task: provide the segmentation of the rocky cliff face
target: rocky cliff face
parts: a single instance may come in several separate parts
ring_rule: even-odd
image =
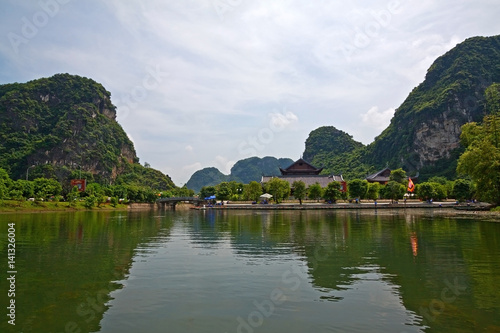
[[[413,90],[397,110],[388,127],[367,147],[353,141],[349,135],[340,132],[331,127],[321,127],[311,132],[306,142],[304,157],[315,165],[324,166],[327,173],[343,173],[348,178],[364,178],[367,174],[382,169],[387,165],[391,168],[403,168],[411,174],[420,173],[422,179],[437,175],[452,177],[456,175],[456,161],[463,149],[460,144],[461,126],[472,121],[480,121],[487,112],[485,108],[485,89],[493,83],[500,82],[500,36],[492,37],[476,37],[468,39],[437,59],[428,70],[424,81]]]
[[[408,171],[423,171],[429,175],[438,174],[454,176],[456,164],[456,157],[462,149],[459,141],[461,126],[468,122],[481,120],[486,112],[484,106],[484,91],[492,82],[500,82],[500,36],[486,38],[478,37],[468,39],[437,59],[428,71],[424,82],[414,89],[403,103],[396,111],[390,125],[368,148],[363,161],[381,167],[388,163],[392,167],[403,167]]]
[[[428,164],[443,158],[450,158],[450,152],[460,147],[459,137],[461,125],[457,119],[447,119],[446,114],[436,119],[431,120],[422,123],[415,133],[414,147],[414,151],[419,157],[419,163],[414,167],[423,167]]]
[[[86,78],[64,74],[59,74],[52,77],[36,80],[23,84],[12,84],[0,86],[0,134],[4,139],[0,145],[0,166],[9,171],[14,178],[22,177],[28,167],[34,165],[34,171],[43,169],[44,175],[61,178],[74,170],[82,170],[111,181],[124,169],[124,163],[132,163],[138,161],[133,145],[121,127],[116,121],[116,110],[110,99],[110,94],[99,83]]]

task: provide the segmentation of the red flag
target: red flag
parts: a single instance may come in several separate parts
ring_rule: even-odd
[[[415,188],[414,185],[414,184],[411,179],[410,177],[409,180],[407,191],[409,192],[413,192]]]

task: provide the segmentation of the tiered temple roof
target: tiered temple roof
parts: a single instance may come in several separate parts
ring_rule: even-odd
[[[389,168],[385,168],[385,169],[379,171],[375,173],[370,175],[365,178],[368,182],[373,183],[377,182],[381,184],[386,184],[390,179],[391,170]]]
[[[272,178],[277,177],[284,180],[288,181],[292,187],[293,182],[298,181],[302,181],[308,186],[319,183],[321,187],[326,187],[330,182],[337,181],[342,183],[343,190],[346,188],[344,180],[342,175],[319,175],[324,168],[317,168],[301,158],[295,162],[285,169],[280,168],[281,176],[263,176],[261,182],[262,183],[269,182]]]

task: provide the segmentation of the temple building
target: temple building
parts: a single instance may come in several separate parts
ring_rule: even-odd
[[[296,181],[303,181],[307,187],[316,183],[319,183],[322,188],[326,187],[330,182],[337,181],[341,183],[341,191],[344,192],[348,189],[342,175],[319,175],[324,168],[317,168],[312,165],[301,158],[285,169],[280,168],[281,176],[262,176],[261,184],[266,183],[275,177],[288,181],[293,190],[292,184]]]
[[[391,169],[387,168],[384,169],[379,171],[366,177],[365,179],[370,183],[374,183],[376,182],[382,184],[380,185],[384,185],[388,183],[390,179]]]
[[[384,169],[379,171],[373,174],[369,175],[365,178],[369,183],[373,183],[377,182],[383,185],[387,184],[390,181],[391,169],[387,168]],[[418,181],[419,175],[418,171],[417,173],[414,177],[413,175],[411,178],[414,182]],[[408,179],[411,177],[406,178]]]

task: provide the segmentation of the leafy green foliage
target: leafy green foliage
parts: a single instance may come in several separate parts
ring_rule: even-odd
[[[256,181],[251,181],[249,184],[244,186],[243,194],[243,198],[246,200],[257,201],[262,193],[262,188],[261,184]]]
[[[205,186],[201,188],[200,193],[200,198],[206,198],[212,196],[216,194],[216,187],[214,186]]]
[[[116,207],[118,205],[119,201],[118,197],[112,197],[111,196],[110,203],[112,207]]]
[[[400,183],[395,181],[389,181],[384,187],[382,191],[383,197],[387,199],[396,200],[402,199],[406,191],[406,187]]]
[[[336,181],[332,182],[330,182],[324,190],[323,193],[323,198],[328,201],[335,202],[339,199],[341,198],[341,190],[340,192],[341,187],[341,183]]]
[[[34,191],[36,198],[47,199],[53,197],[62,193],[62,187],[60,183],[54,179],[38,178],[34,182]]]
[[[428,200],[429,200],[434,197],[434,189],[431,183],[424,182],[424,183],[417,184],[415,187],[415,194],[419,199]]]
[[[471,181],[464,179],[456,179],[453,185],[452,196],[456,199],[460,201],[464,201],[467,200],[472,199],[473,189]]]
[[[94,207],[96,202],[96,197],[94,195],[90,195],[84,199],[84,207],[88,209],[90,209]]]
[[[318,200],[323,196],[323,192],[322,188],[319,183],[316,182],[316,183],[309,186],[308,189],[308,196],[309,198],[314,200]]]
[[[305,198],[306,194],[306,184],[302,181],[295,181],[292,183],[293,193],[294,197],[299,200],[299,202],[302,206],[302,200]]]
[[[486,116],[483,122],[483,125],[469,124],[463,126],[463,131],[468,138],[469,144],[465,152],[461,156],[458,163],[457,171],[462,174],[468,174],[477,186],[477,197],[483,200],[500,205],[500,150],[495,141],[496,134],[495,132],[498,125],[500,125],[500,117],[494,116]],[[472,138],[470,129],[474,132],[476,125],[480,130],[480,134]]]
[[[175,186],[170,177],[157,170],[150,167],[147,168],[137,163],[132,164],[126,163],[121,174],[116,178],[115,185],[126,185],[152,189],[160,192],[163,191],[169,191],[174,190]]]
[[[459,173],[469,175],[476,185],[477,193],[477,197],[485,201],[500,205],[500,84],[495,84],[486,89],[487,108],[490,113],[483,118],[482,124],[472,123],[462,126],[462,133],[461,138],[462,142],[466,148],[465,152],[459,158],[457,170]]]
[[[368,186],[367,194],[366,195],[366,199],[376,200],[378,199],[380,194],[381,186],[379,183],[369,183]]]
[[[266,190],[269,194],[273,195],[273,199],[274,199],[276,203],[278,203],[282,202],[282,200],[287,198],[290,194],[290,185],[288,181],[279,178],[277,177],[273,177],[269,182],[265,184]]]
[[[407,184],[407,178],[406,171],[405,171],[401,168],[393,170],[391,170],[391,171],[389,179],[392,181],[394,181],[402,184],[405,185]]]
[[[228,182],[223,182],[216,186],[216,195],[217,199],[222,200],[228,200],[232,194],[233,194],[230,186]]]
[[[365,180],[355,179],[348,182],[348,189],[349,197],[351,198],[364,199],[367,197],[368,187],[368,182]]]

